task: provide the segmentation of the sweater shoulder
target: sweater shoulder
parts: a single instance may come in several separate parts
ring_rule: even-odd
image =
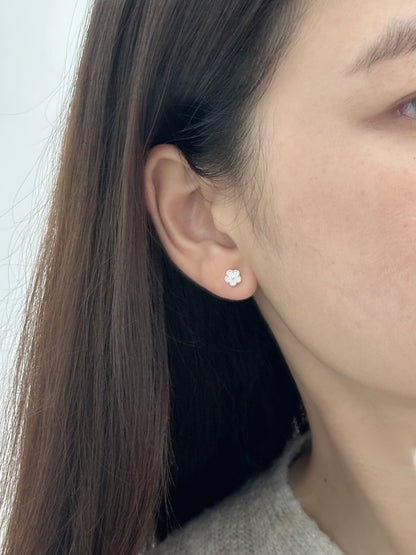
[[[301,450],[307,446],[310,439],[309,434],[292,439],[289,443],[284,452],[267,470],[251,478],[238,490],[213,507],[206,509],[183,527],[176,530],[152,550],[153,555],[177,554],[186,555],[243,555],[247,554],[276,555],[338,555],[342,553],[306,514],[290,488],[287,477],[289,464]]]
[[[257,543],[257,552],[254,548],[254,542],[263,541],[270,530],[270,524],[274,520],[273,515],[268,515],[271,498],[271,490],[274,485],[270,468],[262,474],[250,479],[238,490],[214,506],[205,510],[183,527],[175,530],[153,551],[154,555],[170,554],[193,555],[212,555],[222,553],[226,554],[259,553]],[[263,530],[258,530],[259,519]],[[270,518],[270,522],[264,520],[265,515],[267,520]],[[252,545],[254,550],[249,550]]]

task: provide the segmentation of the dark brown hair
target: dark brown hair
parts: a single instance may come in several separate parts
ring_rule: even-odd
[[[146,211],[143,188],[143,170],[149,148],[162,142],[178,145],[192,169],[217,187],[228,186],[233,194],[251,204],[253,220],[261,189],[247,179],[259,153],[255,124],[249,117],[275,69],[283,58],[301,18],[300,1],[287,0],[98,0],[93,7],[72,99],[47,228],[27,304],[25,324],[16,358],[16,376],[2,461],[2,492],[5,538],[2,554],[131,554],[145,551],[151,544],[240,486],[248,477],[265,468],[280,453],[296,425],[306,430],[307,424],[299,395],[278,347],[253,299],[233,303],[216,297],[189,280],[168,260]]]

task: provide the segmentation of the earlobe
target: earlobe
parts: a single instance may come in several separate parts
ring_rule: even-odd
[[[146,205],[155,228],[168,255],[176,266],[191,279],[215,295],[232,300],[243,300],[253,295],[257,287],[257,281],[253,271],[242,256],[237,245],[229,234],[217,228],[212,211],[212,202],[207,200],[202,193],[200,178],[192,171],[178,148],[168,144],[154,146],[150,151],[145,164],[144,182]]]

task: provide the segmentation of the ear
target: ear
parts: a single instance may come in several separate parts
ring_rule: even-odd
[[[153,147],[150,151],[146,160],[144,176],[145,198],[148,211],[160,239],[169,257],[178,268],[196,283],[217,296],[232,300],[241,300],[251,297],[257,289],[257,280],[250,266],[241,254],[239,248],[227,232],[220,230],[214,216],[214,201],[205,198],[202,191],[202,181],[190,168],[179,149],[173,145],[164,144]],[[239,270],[242,279],[240,283],[232,285],[225,281],[227,270]]]

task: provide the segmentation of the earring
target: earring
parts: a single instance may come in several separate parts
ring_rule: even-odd
[[[240,283],[242,280],[242,278],[238,269],[233,270],[229,269],[227,271],[224,279],[226,283],[233,287]]]

